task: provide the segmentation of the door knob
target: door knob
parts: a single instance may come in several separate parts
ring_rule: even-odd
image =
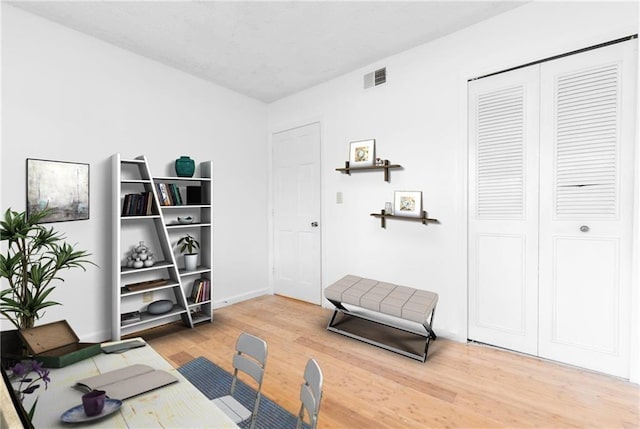
[[[583,224],[580,228],[580,231],[583,232],[587,232],[591,229],[588,226],[584,225]]]
[[[312,223],[311,221],[311,226],[315,228],[315,227],[319,227],[317,226],[319,225],[317,221],[313,221]]]

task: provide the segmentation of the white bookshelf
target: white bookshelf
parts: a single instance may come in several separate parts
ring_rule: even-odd
[[[145,155],[126,160],[118,153],[112,156],[113,184],[113,307],[112,340],[118,340],[124,336],[159,325],[181,320],[186,327],[193,328],[197,323],[212,322],[213,277],[212,273],[213,263],[212,246],[213,242],[212,175],[212,161],[201,162],[196,170],[198,177],[153,176]],[[185,271],[183,259],[175,243],[185,234],[193,235],[200,243],[197,270]],[[155,261],[153,266],[140,268],[127,267],[127,255],[142,240],[149,249]],[[151,192],[150,211],[144,214],[123,214],[126,194],[139,194]],[[177,188],[183,201],[181,205],[162,205],[157,185],[161,183]],[[209,295],[196,304],[190,297],[194,280],[205,279],[209,284]],[[146,311],[149,303],[169,298],[173,303],[173,308],[166,313],[153,315]],[[187,204],[187,186],[200,187],[201,201],[197,204]],[[121,314],[140,311],[140,320],[125,324],[121,323]],[[142,289],[132,286],[153,281],[165,283]],[[195,218],[192,224],[179,224],[177,216]]]

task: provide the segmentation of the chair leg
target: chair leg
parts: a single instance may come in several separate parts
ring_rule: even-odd
[[[252,414],[251,419],[250,429],[254,429],[255,427],[257,416],[259,410],[259,406],[261,397],[261,395],[258,391],[258,393],[255,400],[254,407]]]
[[[298,417],[296,427],[296,429],[301,429],[304,417],[304,405],[301,405],[300,409],[298,413]]]

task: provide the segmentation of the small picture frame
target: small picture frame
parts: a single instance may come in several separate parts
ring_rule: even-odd
[[[52,213],[42,219],[41,223],[83,220],[89,219],[89,165],[90,164],[27,158],[27,218],[47,207],[52,209]]]
[[[422,217],[422,200],[421,191],[394,191],[394,216],[418,217]]]
[[[368,139],[370,140],[355,141],[350,143],[349,167],[354,168],[370,166],[374,166],[375,160],[375,139]]]

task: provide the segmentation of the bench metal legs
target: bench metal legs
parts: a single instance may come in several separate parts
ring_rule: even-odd
[[[327,326],[327,330],[373,345],[420,361],[425,362],[427,357],[428,349],[431,340],[438,338],[432,328],[435,307],[432,311],[428,321],[421,325],[425,328],[426,333],[420,333],[389,324],[366,316],[361,314],[357,314],[350,311],[341,304],[343,303],[328,300],[336,307]],[[402,331],[410,333],[425,339],[425,346],[423,354],[418,354],[396,347],[391,346],[380,342],[339,328],[336,318],[340,314],[364,320],[381,325],[390,327]]]

